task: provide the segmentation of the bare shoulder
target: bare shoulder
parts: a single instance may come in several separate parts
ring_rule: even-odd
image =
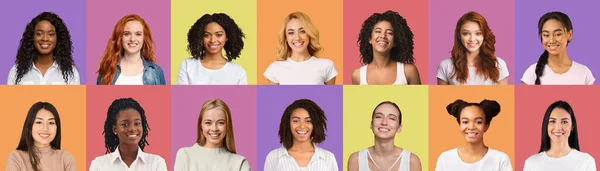
[[[359,84],[360,82],[360,68],[353,70],[352,74],[351,75],[352,83],[355,84]]]

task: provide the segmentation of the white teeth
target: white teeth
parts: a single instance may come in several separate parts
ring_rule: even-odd
[[[138,45],[137,43],[128,43],[127,45],[131,47],[134,47]]]
[[[51,135],[46,133],[42,133],[40,134],[39,135],[39,136],[44,137],[48,137]]]
[[[215,133],[209,133],[209,136],[213,137],[217,137],[221,134]]]
[[[47,48],[51,45],[45,44],[43,45],[39,45],[43,48]]]
[[[387,44],[389,43],[385,42],[380,41],[376,43],[383,45]]]
[[[389,129],[385,128],[380,128],[377,130],[382,131],[386,131],[384,132],[391,131]]]
[[[137,137],[137,134],[131,134],[133,135],[128,135],[128,137],[133,138],[133,137]]]
[[[307,131],[295,131],[299,134],[307,134]]]
[[[565,134],[563,133],[553,133],[554,135],[559,136]]]
[[[297,47],[301,47],[303,44],[303,42],[297,42],[292,44]]]

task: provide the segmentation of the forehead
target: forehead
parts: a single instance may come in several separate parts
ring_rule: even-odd
[[[571,117],[569,113],[565,110],[561,108],[554,108],[551,113],[550,116],[550,118],[554,118],[559,119],[566,118],[571,119]]]
[[[462,109],[460,116],[461,118],[465,117],[466,118],[472,119],[480,117],[485,118],[485,115],[482,109],[476,106],[469,106]]]
[[[549,31],[554,31],[558,29],[563,29],[564,27],[562,23],[555,19],[549,19],[551,20],[547,20],[543,25],[542,30]]]
[[[226,118],[225,114],[223,110],[219,108],[214,108],[212,109],[206,110],[202,117],[203,117],[203,121],[205,119],[216,120],[220,119],[224,119]]]
[[[375,114],[380,113],[385,115],[392,114],[396,116],[399,116],[399,110],[391,104],[383,104],[379,106],[375,109]]]
[[[35,27],[35,30],[55,30],[55,27],[47,20],[43,20],[39,22],[38,22]]]
[[[207,24],[205,27],[204,31],[207,32],[213,32],[222,31],[224,30],[222,26],[215,22],[210,22],[212,23]]]
[[[468,21],[466,22],[462,25],[461,30],[466,30],[470,31],[475,30],[480,30],[479,24],[475,22],[471,21]]]
[[[119,111],[119,112],[116,118],[117,118],[117,121],[124,120],[136,119],[141,118],[141,116],[139,112],[137,110],[133,109],[127,109]]]
[[[45,109],[42,109],[38,111],[36,115],[36,118],[49,119],[54,118],[54,115],[49,111]]]
[[[294,18],[290,20],[286,25],[286,30],[289,29],[297,29],[303,27],[303,23],[300,19]]]
[[[385,29],[393,29],[393,28],[390,22],[385,20],[381,20],[383,21],[379,21],[375,24],[374,28],[376,29],[378,28]]]
[[[125,30],[132,30],[141,31],[143,28],[142,24],[138,21],[128,21],[125,25]]]
[[[303,108],[298,108],[294,110],[291,115],[292,119],[293,117],[306,118],[310,118],[310,116],[308,112],[308,111]]]

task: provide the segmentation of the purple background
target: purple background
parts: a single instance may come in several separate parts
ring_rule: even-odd
[[[48,11],[56,13],[65,23],[70,33],[73,44],[73,57],[80,76],[81,84],[86,83],[86,67],[85,63],[86,45],[85,36],[86,32],[85,27],[85,7],[86,1],[82,0],[54,0],[50,1],[34,0],[2,0],[0,3],[0,16],[3,16],[2,32],[4,33],[0,44],[0,84],[6,84],[9,72],[15,61],[17,52],[21,38],[26,26],[34,17],[43,12]]]
[[[171,163],[174,164],[177,152],[181,147],[189,147],[193,145],[197,137],[197,122],[202,105],[208,100],[218,98],[222,100],[227,104],[231,111],[235,137],[236,148],[237,154],[244,156],[249,162],[253,170],[257,170],[256,149],[256,110],[256,86],[171,86],[171,99],[172,105],[171,120],[172,124],[171,135]],[[174,166],[168,166],[170,170]]]
[[[143,18],[149,26],[151,31],[153,40],[155,43],[155,56],[157,63],[162,69],[164,73],[165,79],[168,86],[170,83],[170,22],[170,1],[159,0],[155,1],[135,0],[124,1],[118,0],[92,0],[88,2],[86,7],[87,11],[86,15],[87,23],[87,54],[86,52],[87,60],[86,65],[88,70],[85,74],[89,84],[96,84],[98,66],[103,53],[114,28],[117,22],[123,17],[130,14],[137,14]]]
[[[327,125],[328,127],[326,140],[320,144],[320,147],[329,151],[335,155],[338,164],[338,168],[343,171],[343,160],[342,117],[342,107],[343,103],[342,92],[342,86],[258,86],[258,145],[258,170],[263,170],[266,156],[272,150],[282,147],[279,141],[278,133],[281,117],[286,107],[296,100],[304,98],[310,99],[320,106],[324,111],[327,118]]]
[[[523,74],[528,67],[538,61],[539,57],[544,51],[538,32],[537,24],[541,16],[548,12],[555,11],[560,11],[568,15],[572,22],[573,26],[573,38],[567,48],[567,53],[570,59],[587,66],[597,78],[600,73],[600,61],[597,54],[597,30],[600,26],[596,15],[591,15],[598,11],[597,7],[600,7],[600,1],[595,0],[577,1],[539,0],[526,0],[516,2],[515,12],[517,17],[515,18],[516,56],[517,63],[516,68],[515,82],[520,84]]]
[[[484,16],[496,38],[496,42],[495,46],[496,50],[495,55],[506,61],[509,72],[508,83],[513,84],[513,79],[517,74],[520,79],[522,73],[514,74],[514,0],[486,1],[458,0],[430,0],[429,35],[429,70],[428,79],[430,84],[437,84],[437,67],[442,60],[450,57],[454,41],[454,33],[457,21],[461,16],[470,11],[474,11]],[[547,3],[555,6],[559,6],[565,2],[561,3]]]

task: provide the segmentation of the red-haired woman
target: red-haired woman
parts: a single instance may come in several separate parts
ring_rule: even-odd
[[[155,64],[156,60],[154,56],[154,44],[148,24],[139,16],[135,14],[131,14],[124,17],[118,21],[114,28],[112,35],[109,40],[105,51],[102,57],[98,71],[97,84],[100,85],[164,85],[165,81],[163,71],[159,66]]]

